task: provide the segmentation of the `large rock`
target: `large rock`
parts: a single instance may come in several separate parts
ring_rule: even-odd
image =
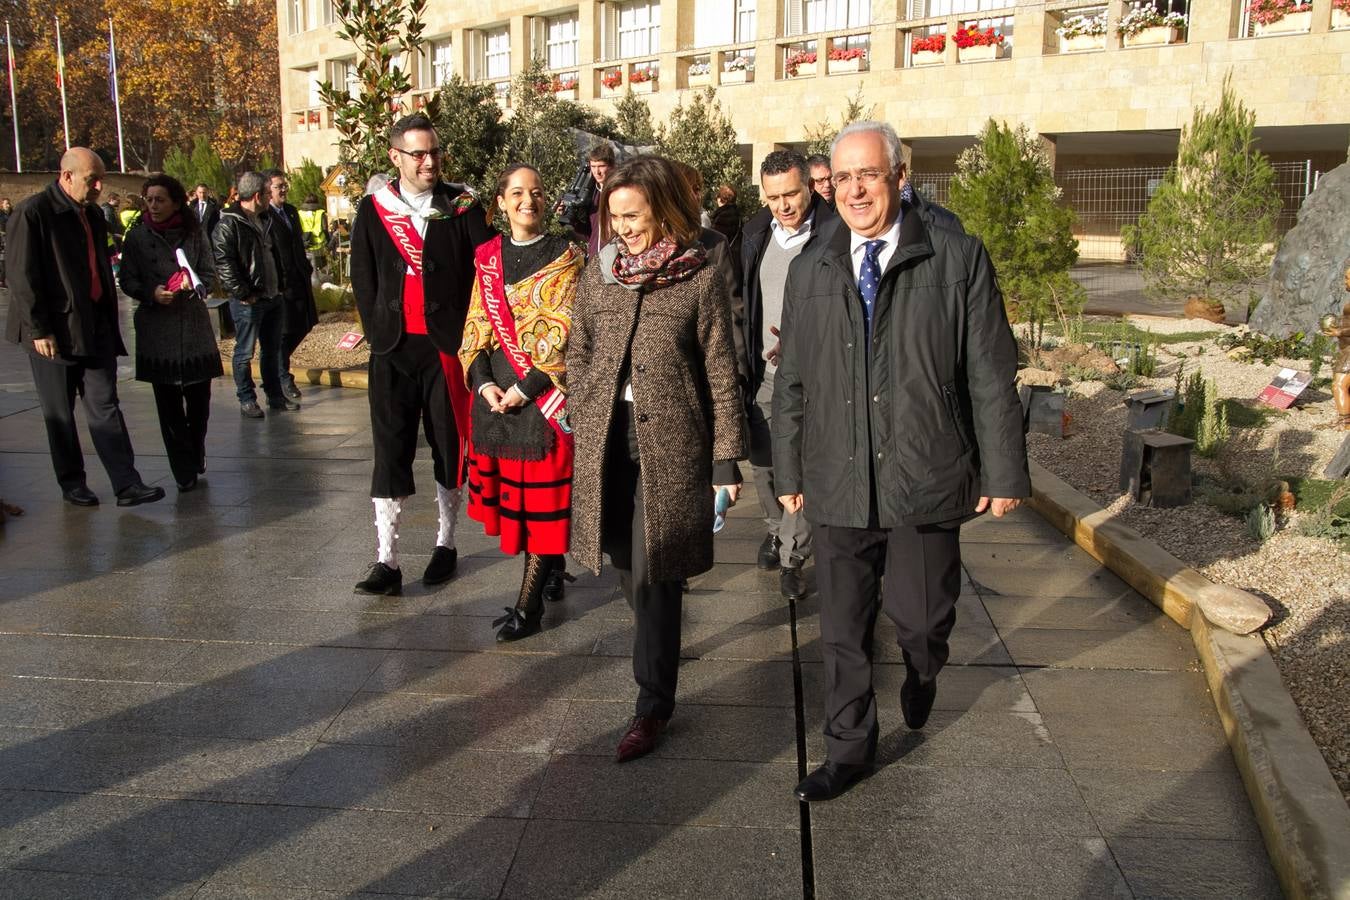
[[[1350,169],[1349,163],[1341,165],[1321,178],[1317,188],[1305,201],[1299,212],[1297,225],[1285,236],[1277,251],[1263,296],[1249,323],[1253,330],[1279,337],[1298,331],[1308,335],[1317,331],[1319,318],[1328,314],[1339,314],[1346,299],[1344,284],[1345,272],[1350,263]]]

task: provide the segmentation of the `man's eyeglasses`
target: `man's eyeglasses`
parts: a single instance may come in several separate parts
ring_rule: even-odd
[[[872,186],[886,178],[891,174],[888,170],[864,169],[855,173],[843,172],[834,173],[830,179],[837,189],[846,189],[852,184],[855,178],[860,183],[866,186]]]
[[[397,152],[413,158],[419,164],[428,158],[439,159],[444,156],[444,150],[441,148],[433,148],[426,150],[418,150],[408,151],[401,148],[394,147],[393,149]]]
[[[814,177],[810,179],[812,185],[821,186],[832,183],[832,177],[827,175],[828,176]]]

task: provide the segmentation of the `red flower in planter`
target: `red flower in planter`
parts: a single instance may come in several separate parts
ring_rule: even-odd
[[[839,49],[832,49],[829,53],[829,59],[832,61],[847,61],[857,59],[861,60],[866,58],[866,49],[858,48],[845,49],[841,48]]]
[[[935,52],[940,53],[945,51],[946,39],[946,35],[940,33],[924,38],[912,37],[911,46],[911,52],[915,53],[922,52]]]
[[[977,46],[1001,45],[1004,41],[1004,36],[991,28],[981,32],[976,26],[970,25],[957,30],[953,38],[958,48],[964,49]]]
[[[603,73],[601,80],[603,86],[611,90],[619,87],[623,82],[622,71],[615,69]]]
[[[656,73],[649,69],[633,69],[629,76],[629,82],[634,84],[643,83],[656,80]]]
[[[815,52],[811,51],[799,51],[789,54],[785,63],[785,70],[789,76],[796,75],[799,66],[813,64],[817,62],[817,56]]]
[[[1252,20],[1263,25],[1268,25],[1281,20],[1288,14],[1307,10],[1311,8],[1309,3],[1298,0],[1253,0],[1248,6],[1248,11]]]

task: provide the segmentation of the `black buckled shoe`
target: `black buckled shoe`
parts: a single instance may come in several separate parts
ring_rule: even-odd
[[[68,490],[63,490],[62,495],[65,502],[80,507],[93,507],[99,505],[99,498],[87,486],[81,485]]]
[[[783,596],[788,599],[795,601],[803,600],[808,592],[807,586],[803,571],[803,564],[801,560],[793,558],[790,565],[782,567],[780,574],[780,589]]]
[[[843,794],[869,774],[872,768],[870,764],[852,764],[836,763],[828,760],[798,784],[794,791],[795,796],[801,801],[810,803],[829,801]]]
[[[768,534],[759,547],[757,553],[757,567],[762,570],[771,571],[780,568],[780,553],[781,543],[776,535]]]
[[[300,409],[300,405],[293,400],[284,395],[270,398],[267,404],[269,409],[278,410],[294,411]]]
[[[370,569],[366,578],[355,585],[355,592],[371,595],[396,596],[401,594],[402,584],[402,576],[401,569],[395,569],[381,562],[376,562]]]
[[[165,497],[165,492],[163,488],[156,486],[148,486],[142,483],[138,483],[123,489],[117,495],[117,506],[122,507],[128,507],[157,501]]]
[[[921,729],[927,722],[934,704],[937,691],[935,678],[925,683],[920,678],[917,672],[906,662],[907,677],[901,688],[900,695],[902,714],[906,725],[913,730]]]
[[[427,586],[436,586],[449,580],[455,573],[457,566],[457,550],[453,548],[448,548],[438,545],[434,550],[422,577],[423,584]]]

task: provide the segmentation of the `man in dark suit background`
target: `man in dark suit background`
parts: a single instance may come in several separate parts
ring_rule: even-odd
[[[288,202],[289,182],[282,170],[272,169],[263,173],[268,180],[269,192],[269,212],[281,226],[273,231],[282,265],[285,285],[282,326],[282,390],[289,399],[298,400],[301,394],[290,371],[290,357],[318,321],[311,280],[313,268],[306,252],[305,242],[306,238],[297,208]]]
[[[208,184],[200,183],[195,186],[193,195],[190,200],[190,204],[208,239],[218,223],[220,214],[220,206],[210,195],[210,190]]]
[[[52,462],[66,502],[89,508],[100,501],[88,487],[74,414],[75,396],[81,395],[93,444],[110,478],[120,507],[156,501],[165,496],[163,488],[146,486],[134,466],[134,454],[117,395],[117,356],[128,353],[120,337],[117,294],[107,249],[107,224],[96,205],[106,172],[102,160],[89,149],[75,147],[61,158],[59,179],[42,192],[19,203],[6,225],[10,300],[6,337],[27,349],[47,432]]]

